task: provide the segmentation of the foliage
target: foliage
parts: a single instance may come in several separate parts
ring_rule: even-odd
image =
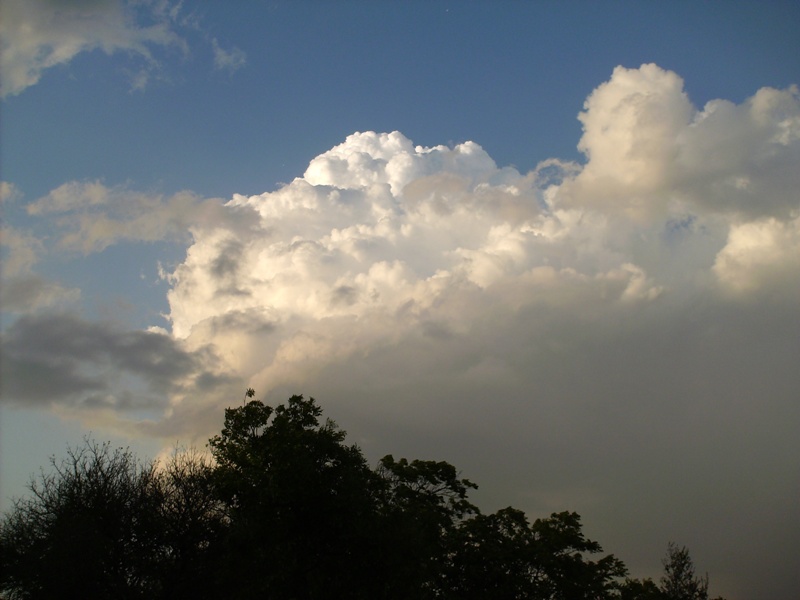
[[[707,578],[697,578],[687,551],[670,545],[661,589],[650,580],[619,580],[627,574],[623,563],[584,535],[579,514],[565,511],[531,523],[523,512],[510,507],[485,516],[469,499],[469,492],[477,487],[447,462],[386,457],[372,470],[358,447],[346,444],[346,433],[323,415],[314,399],[297,396],[274,408],[254,399],[254,391],[248,388],[242,406],[226,409],[223,430],[209,441],[213,463],[196,452],[176,452],[166,464],[139,463],[130,451],[88,441],[30,484],[31,497],[18,500],[0,524],[0,592],[3,598],[253,598],[290,599],[589,600],[707,600]]]
[[[213,543],[213,510],[204,483],[208,468],[198,458],[184,454],[176,455],[162,472],[154,463],[140,463],[129,449],[118,449],[86,439],[83,446],[68,451],[67,458],[61,462],[51,459],[53,470],[28,484],[32,496],[17,501],[0,526],[0,587],[8,598],[141,598],[168,597],[176,590],[188,590],[202,583],[203,552]]]
[[[400,459],[396,461],[390,454],[380,460],[377,472],[382,482],[379,506],[381,536],[379,543],[388,561],[383,568],[388,585],[384,597],[401,598],[418,598],[441,597],[442,591],[438,581],[439,573],[446,562],[450,543],[449,538],[458,523],[467,517],[478,513],[478,509],[467,500],[468,490],[478,487],[468,480],[459,478],[456,468],[445,462]]]
[[[579,514],[569,512],[555,513],[546,519],[538,519],[531,525],[522,511],[509,507],[491,515],[479,515],[462,523],[454,533],[449,563],[444,573],[448,589],[448,597],[457,598],[537,599],[586,598],[609,598],[613,596],[616,579],[627,573],[623,563],[611,555],[605,556],[596,562],[584,559],[583,553],[594,554],[603,551],[599,544],[585,538],[581,530]]]
[[[667,550],[667,554],[662,561],[664,573],[660,579],[660,586],[655,584],[651,579],[638,580],[634,579],[627,579],[620,587],[620,600],[708,600],[708,575],[696,576],[693,562],[686,547],[679,547],[670,541]],[[725,600],[721,596],[714,600]]]
[[[620,585],[620,600],[663,600],[663,596],[660,589],[653,580],[649,578],[641,580],[637,579],[627,579]]]
[[[373,555],[369,543],[369,535],[374,526],[376,478],[357,447],[344,444],[345,433],[329,420],[320,425],[321,410],[312,399],[294,396],[285,404],[273,409],[256,400],[248,401],[245,406],[226,410],[224,430],[209,442],[217,465],[215,480],[220,498],[226,506],[229,525],[225,549],[225,587],[230,597],[260,597],[268,593],[274,598],[315,597],[346,597],[357,583],[353,564],[369,564]]]
[[[708,576],[696,576],[694,564],[686,547],[679,547],[670,541],[667,551],[667,555],[663,561],[664,569],[664,574],[661,579],[661,587],[665,600],[708,600]]]
[[[175,452],[159,474],[158,518],[162,547],[158,572],[161,582],[161,596],[165,598],[185,597],[198,598],[207,597],[216,584],[214,573],[219,560],[219,546],[226,528],[224,504],[220,502],[213,486],[214,468],[206,458],[193,449]]]
[[[145,574],[158,553],[153,534],[157,531],[155,493],[157,481],[152,465],[140,465],[129,451],[120,449],[112,451],[108,444],[100,445],[87,441],[83,447],[69,452],[68,459],[59,464],[52,458],[53,471],[30,483],[31,498],[17,501],[11,514],[6,517],[2,529],[3,587],[20,590],[10,597],[33,598],[80,597],[80,593],[97,598],[126,598],[145,597],[152,583]]]

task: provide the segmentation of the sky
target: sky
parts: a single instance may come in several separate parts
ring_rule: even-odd
[[[794,598],[800,582],[796,547],[800,537],[800,73],[800,5],[793,2],[242,2],[231,4],[164,0],[6,0],[0,9],[0,170],[3,216],[0,357],[0,508],[7,510],[33,473],[88,434],[154,458],[177,446],[202,445],[222,427],[224,407],[239,405],[248,386],[270,405],[297,393],[313,396],[374,464],[383,454],[448,461],[481,487],[472,498],[487,513],[512,504],[535,518],[566,509],[581,513],[587,534],[624,561],[634,577],[658,577],[668,541],[687,546],[714,594],[733,600]]]

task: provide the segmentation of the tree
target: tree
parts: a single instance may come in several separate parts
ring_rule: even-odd
[[[444,461],[408,460],[404,458],[397,460],[390,454],[380,460],[377,472],[382,483],[379,507],[381,536],[380,541],[386,561],[383,566],[388,597],[397,598],[432,598],[441,596],[439,580],[442,568],[446,563],[451,538],[458,523],[480,512],[467,498],[469,490],[477,488],[470,480],[460,478],[455,467]]]
[[[597,542],[586,539],[582,532],[579,515],[569,512],[553,513],[548,519],[537,519],[532,525],[522,511],[509,507],[490,515],[478,515],[461,523],[454,536],[448,564],[444,570],[443,597],[470,599],[493,598],[501,600],[535,599],[540,600],[593,600],[616,597],[616,579],[626,574],[624,563],[610,554],[595,561],[584,559],[584,553],[595,554],[603,551]]]
[[[210,489],[206,486],[208,466],[195,455],[178,452],[162,471],[154,462],[140,463],[131,451],[86,439],[83,446],[68,450],[67,458],[61,462],[51,459],[53,470],[30,482],[31,497],[16,500],[13,508],[0,522],[0,590],[9,598],[121,598],[174,598],[177,591],[193,591],[192,597],[205,598],[209,582],[207,552],[219,527],[214,508],[209,502]]]
[[[708,600],[708,576],[696,576],[694,564],[686,547],[679,547],[670,541],[667,550],[667,555],[663,560],[664,574],[661,578],[661,589],[665,600]]]
[[[367,464],[359,448],[344,443],[346,435],[331,419],[320,424],[321,410],[313,399],[295,395],[285,404],[274,408],[252,399],[242,407],[226,409],[223,432],[210,440],[211,451],[216,461],[215,482],[220,501],[226,506],[228,524],[225,545],[224,589],[228,598],[268,597],[273,598],[300,598],[373,597],[374,578],[364,577],[380,554],[374,546],[378,479]]]
[[[670,541],[667,550],[667,554],[662,561],[664,573],[660,579],[660,587],[650,579],[639,580],[635,579],[627,579],[620,587],[620,600],[708,600],[708,575],[696,576],[694,564],[686,547],[679,547]],[[714,600],[725,600],[721,596]]]
[[[177,450],[159,472],[158,520],[162,547],[159,563],[160,587],[164,598],[184,597],[197,599],[218,597],[216,572],[220,557],[220,543],[226,526],[224,506],[218,499],[213,485],[214,467],[207,458],[195,450]]]
[[[652,579],[648,578],[642,580],[636,579],[626,579],[620,586],[620,600],[665,600],[662,591]]]
[[[0,559],[2,563],[0,586],[10,598],[128,598],[151,597],[156,583],[153,576],[160,552],[157,541],[156,509],[158,481],[153,464],[140,464],[129,450],[111,448],[109,444],[98,444],[87,439],[82,447],[69,451],[67,459],[60,463],[50,459],[54,470],[29,483],[31,498],[16,501],[12,512],[4,517],[0,530]]]
[[[538,583],[537,598],[581,600],[608,598],[617,587],[616,579],[625,575],[627,570],[623,562],[612,555],[607,555],[596,561],[584,560],[584,554],[594,555],[602,552],[602,547],[598,542],[587,539],[582,532],[581,518],[576,512],[553,513],[548,519],[537,519],[531,527],[536,536],[538,556],[535,562],[535,578]]]
[[[30,483],[31,497],[19,500],[0,523],[0,596],[10,599],[47,598],[212,598],[294,600],[344,599],[427,600],[707,600],[708,577],[697,577],[687,549],[669,545],[660,588],[650,580],[624,580],[625,565],[611,554],[603,556],[600,544],[585,537],[578,513],[562,512],[530,522],[524,512],[510,507],[485,516],[469,499],[469,492],[477,487],[448,462],[385,457],[372,470],[357,445],[346,444],[346,433],[323,415],[314,399],[295,396],[273,408],[254,398],[254,391],[248,388],[242,405],[226,410],[223,430],[209,441],[213,462],[194,451],[178,451],[164,464],[141,462],[128,450],[86,440],[84,446],[68,452],[66,459]]]
[[[446,598],[462,598],[466,600],[488,598],[502,600],[534,597],[536,585],[532,578],[535,558],[535,535],[525,514],[521,511],[509,507],[491,515],[477,515],[473,518],[465,521],[451,534],[449,541],[449,555],[441,574],[441,595]]]

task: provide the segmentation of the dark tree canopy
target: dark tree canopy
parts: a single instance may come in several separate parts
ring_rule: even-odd
[[[368,565],[375,559],[370,537],[375,529],[377,480],[358,448],[344,444],[345,434],[330,420],[320,423],[321,410],[312,399],[294,396],[287,403],[274,409],[254,399],[242,407],[225,410],[225,427],[220,434],[211,439],[210,446],[217,465],[215,479],[218,492],[227,509],[229,525],[225,549],[225,588],[230,591],[238,589],[238,597],[258,597],[291,598],[346,597],[357,585],[356,577],[362,575],[351,567],[356,564]]]
[[[30,483],[31,496],[17,501],[0,526],[0,587],[7,598],[150,598],[192,588],[199,582],[197,575],[182,577],[188,563],[194,561],[193,572],[201,565],[200,554],[214,541],[221,524],[213,518],[216,502],[211,498],[206,483],[208,466],[190,455],[178,456],[160,472],[153,463],[140,463],[130,451],[87,440],[81,448],[70,450],[64,462],[51,459],[53,470]]]
[[[255,399],[250,389],[242,406],[226,409],[223,430],[210,440],[211,463],[195,452],[177,452],[165,466],[139,462],[130,451],[88,441],[30,485],[31,496],[16,503],[0,524],[0,595],[8,599],[87,598],[209,598],[295,600],[305,599],[578,600],[707,600],[707,579],[697,578],[687,550],[670,546],[661,589],[649,580],[621,580],[627,573],[623,563],[584,535],[578,514],[565,511],[531,523],[523,512],[510,507],[485,516],[467,497],[476,486],[447,462],[384,457],[373,470],[357,446],[346,444],[346,434],[331,420],[322,420],[322,411],[312,397],[294,396],[274,409]]]
[[[581,531],[580,518],[576,513],[565,512],[552,514],[548,519],[538,519],[531,525],[522,511],[509,507],[490,515],[479,515],[462,523],[455,531],[451,545],[451,557],[443,574],[452,598],[476,599],[483,598],[509,599],[532,598],[544,600],[606,598],[614,597],[616,579],[627,574],[624,564],[610,554],[596,561],[585,560],[583,554],[598,554],[603,551],[598,543],[586,539]]]

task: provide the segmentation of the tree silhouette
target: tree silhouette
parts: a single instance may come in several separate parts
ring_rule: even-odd
[[[315,598],[368,597],[367,590],[358,590],[358,578],[373,559],[369,537],[373,527],[377,478],[368,466],[358,447],[344,444],[345,434],[330,419],[320,425],[321,410],[312,397],[292,396],[286,404],[273,408],[253,399],[244,406],[225,410],[225,425],[221,433],[210,440],[211,450],[217,464],[215,479],[219,497],[226,507],[229,525],[224,550],[226,564],[224,588],[228,597]]]
[[[0,525],[0,588],[7,598],[81,598],[112,599],[174,597],[177,591],[205,590],[208,577],[206,552],[212,547],[220,525],[206,482],[209,467],[192,454],[176,454],[162,471],[153,462],[142,463],[128,450],[85,439],[83,446],[68,450],[66,460],[51,459],[52,471],[30,481],[30,497],[17,500]]]
[[[700,576],[695,575],[695,568],[688,549],[683,546],[679,548],[675,543],[669,542],[666,555],[662,561],[664,572],[660,580],[660,586],[655,584],[651,579],[638,580],[634,579],[626,579],[624,583],[620,585],[620,600],[708,600],[708,575]],[[725,600],[720,596],[714,600]]]
[[[479,515],[462,523],[454,533],[450,559],[443,573],[449,598],[539,599],[544,600],[609,598],[614,597],[617,579],[627,573],[624,564],[611,554],[594,561],[584,559],[584,554],[596,554],[603,551],[597,542],[586,539],[582,532],[579,515],[569,512],[555,513],[546,519],[537,519],[532,525],[522,511],[509,507],[490,515]]]
[[[679,548],[671,541],[668,545],[667,554],[663,560],[664,574],[661,579],[661,589],[665,600],[708,600],[708,576],[696,576],[694,565],[687,548],[683,546]]]
[[[385,456],[372,470],[357,445],[346,444],[346,433],[323,415],[314,399],[295,396],[274,408],[254,399],[255,392],[248,388],[242,405],[225,410],[223,430],[209,441],[213,462],[194,452],[178,451],[163,465],[138,461],[130,451],[88,441],[30,483],[31,497],[18,500],[0,523],[0,597],[11,599],[87,598],[98,599],[210,598],[296,600],[382,599],[389,600],[707,600],[708,577],[697,577],[688,550],[669,544],[660,588],[650,580],[620,579],[626,575],[624,563],[584,536],[579,514],[565,511],[531,522],[522,511],[509,507],[485,516],[469,499],[469,492],[478,487],[446,462]]]
[[[152,464],[140,464],[130,451],[86,440],[84,446],[68,452],[68,458],[59,464],[52,458],[53,472],[32,481],[29,486],[31,497],[16,501],[13,511],[4,518],[0,538],[2,549],[2,586],[11,598],[62,598],[66,597],[127,598],[147,597],[152,590],[154,572],[160,550],[157,540],[157,478]]]

